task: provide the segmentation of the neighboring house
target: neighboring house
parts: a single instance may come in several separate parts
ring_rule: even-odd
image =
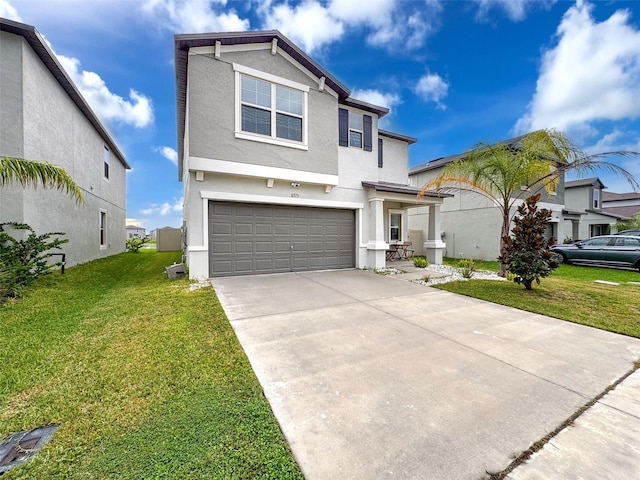
[[[417,189],[408,185],[408,148],[416,139],[378,129],[378,122],[389,110],[351,98],[349,90],[278,31],[176,35],[175,52],[177,90],[179,178],[184,184],[184,214],[185,255],[191,278],[355,267],[384,268],[389,241],[408,240],[407,212],[423,205],[431,214],[423,245],[432,262],[440,262],[443,246],[436,234],[440,231],[438,210],[443,199],[431,193],[418,201]]]
[[[127,239],[138,238],[145,238],[146,234],[146,232],[145,228],[136,226],[134,225],[126,225],[126,237]]]
[[[502,223],[502,217],[498,207],[485,197],[469,192],[457,194],[451,198],[446,198],[441,208],[440,235],[446,246],[446,256],[454,258],[470,258],[482,260],[495,260],[499,257],[500,238]],[[552,216],[547,229],[547,237],[564,238],[564,227],[563,218],[570,212],[564,212],[564,183],[562,179],[555,192],[551,195],[542,190],[539,207],[551,210]],[[465,157],[466,152],[436,159],[408,170],[412,187],[419,188],[436,178],[446,165]],[[411,230],[423,231],[429,223],[429,213],[419,207],[409,213],[409,226]],[[508,144],[515,144],[522,137],[517,137],[504,142]]]
[[[565,229],[567,235],[566,239],[570,239],[574,241],[600,235],[605,235],[616,231],[615,224],[620,221],[628,220],[629,216],[617,214],[609,208],[605,208],[604,199],[608,194],[602,190],[606,188],[599,178],[589,178],[565,182],[565,204],[568,209],[579,214],[579,218],[568,220]]]
[[[63,246],[68,266],[124,251],[125,247],[125,218],[126,190],[125,171],[129,166],[115,143],[74,85],[44,40],[34,27],[0,18],[0,155],[49,162],[66,170],[82,190],[85,202],[79,205],[71,196],[56,190],[39,188],[23,188],[18,183],[0,187],[0,222],[14,221],[28,224],[39,234],[50,232],[64,232],[69,242]]]
[[[602,192],[602,197],[603,211],[609,214],[630,218],[635,214],[640,212],[640,192],[620,193],[606,192]]]

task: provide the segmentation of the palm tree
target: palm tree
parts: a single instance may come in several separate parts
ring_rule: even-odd
[[[640,184],[630,172],[615,164],[602,160],[607,157],[634,157],[640,155],[636,152],[616,151],[589,155],[573,143],[567,135],[554,129],[533,132],[506,143],[488,144],[480,143],[466,155],[446,166],[438,177],[423,186],[420,195],[433,190],[443,193],[476,193],[488,199],[499,209],[502,219],[502,225],[500,237],[500,259],[504,256],[511,221],[515,212],[513,208],[525,198],[544,190],[553,192],[566,172],[574,171],[579,176],[600,169],[619,175],[626,179],[635,191],[640,189]],[[500,276],[506,275],[506,266],[501,261]]]
[[[37,187],[39,184],[46,188],[54,188],[67,193],[74,197],[78,203],[83,201],[82,193],[79,187],[68,173],[64,169],[55,166],[48,162],[41,162],[12,157],[0,157],[0,187],[12,182],[17,182],[24,186],[30,186]]]

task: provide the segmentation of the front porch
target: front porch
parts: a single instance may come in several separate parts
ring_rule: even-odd
[[[428,192],[424,196],[419,197],[420,189],[411,186],[381,182],[361,182],[368,191],[369,215],[369,232],[363,232],[363,237],[367,240],[366,245],[367,253],[366,268],[385,268],[388,260],[387,253],[393,244],[402,244],[402,257],[406,258],[409,250],[418,251],[422,250],[430,264],[441,264],[446,244],[440,240],[440,207],[444,198],[451,196]],[[408,222],[408,212],[413,208],[428,208],[428,227],[423,233],[422,245],[414,245],[409,237]]]

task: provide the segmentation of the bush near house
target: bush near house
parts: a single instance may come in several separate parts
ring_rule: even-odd
[[[53,269],[62,265],[62,262],[52,262],[48,260],[55,254],[50,250],[61,249],[61,245],[67,243],[69,239],[59,239],[65,233],[55,232],[38,235],[29,225],[13,222],[0,223],[0,303],[9,298],[19,297],[27,286],[31,284],[38,277],[51,273]]]

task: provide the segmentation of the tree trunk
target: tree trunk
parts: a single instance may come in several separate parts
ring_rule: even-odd
[[[509,213],[508,209],[503,212],[503,220],[501,232],[500,243],[500,267],[498,275],[501,277],[506,277],[507,268],[506,264],[504,260],[506,252],[506,243],[505,238],[509,236],[510,218]]]

